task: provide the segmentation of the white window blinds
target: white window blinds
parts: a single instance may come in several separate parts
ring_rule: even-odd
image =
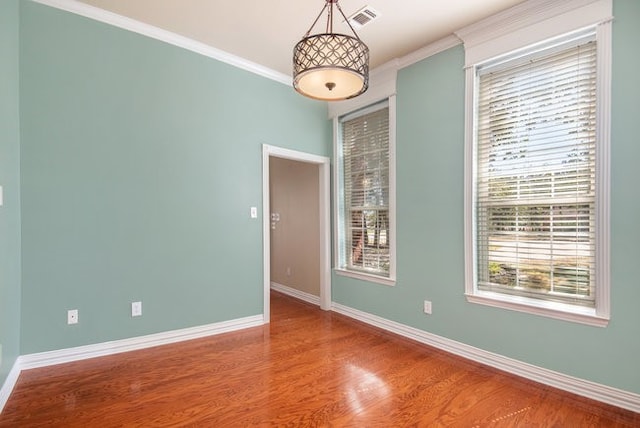
[[[389,173],[389,107],[386,103],[340,120],[341,125],[343,206],[341,215],[343,236],[341,238],[341,268],[369,273],[389,278],[390,268]]]
[[[564,302],[594,307],[595,299],[595,164],[596,140],[596,37],[590,36],[528,55],[477,69],[476,200],[477,289]]]

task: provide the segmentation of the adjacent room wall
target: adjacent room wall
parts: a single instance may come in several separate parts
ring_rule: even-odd
[[[279,221],[275,221],[275,228],[271,228],[271,281],[319,297],[320,289],[320,239],[319,216],[319,169],[318,165],[272,157],[270,157],[270,186],[271,212],[279,214]]]
[[[616,0],[614,4],[613,51],[612,158],[611,219],[612,318],[608,328],[599,328],[467,303],[464,297],[463,181],[464,135],[464,49],[460,45],[399,71],[397,86],[397,285],[391,287],[333,275],[333,297],[336,302],[473,346],[569,375],[640,394],[640,339],[639,281],[636,267],[640,258],[640,202],[636,185],[640,182],[638,128],[640,89],[637,76],[640,60],[637,53],[640,40],[640,2],[633,0]],[[433,315],[425,315],[421,308],[424,299],[433,301]]]
[[[19,165],[20,157],[19,91],[19,0],[2,0],[0,4],[0,185],[3,191],[3,203],[0,207],[0,370],[0,387],[4,383],[19,354],[20,334],[20,183]]]
[[[328,156],[331,145],[325,105],[299,96],[292,88],[177,47],[49,7],[27,1],[21,2],[21,69],[23,270],[22,355],[131,337],[262,314],[262,220],[249,218],[251,205],[262,211],[262,143]],[[143,317],[130,317],[130,302],[142,300]],[[66,325],[66,310],[79,309],[79,324]]]

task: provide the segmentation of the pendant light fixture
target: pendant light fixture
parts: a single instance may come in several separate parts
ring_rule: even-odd
[[[369,74],[369,49],[360,39],[344,14],[337,0],[322,0],[326,2],[322,10],[301,41],[295,45],[293,57],[293,85],[296,91],[305,96],[320,100],[333,101],[353,98],[365,92],[368,88]],[[334,4],[355,36],[333,33],[333,18]],[[325,32],[312,35],[310,34],[316,24],[326,10],[327,16]]]

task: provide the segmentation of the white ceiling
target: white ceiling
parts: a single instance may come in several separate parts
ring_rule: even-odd
[[[326,0],[108,0],[78,0],[80,1],[189,38],[287,75],[291,75],[293,46],[304,36],[324,5]],[[380,12],[380,17],[357,31],[360,38],[369,46],[371,58],[370,66],[371,70],[393,59],[402,57],[446,36],[463,27],[519,3],[524,0],[340,0],[339,3],[347,17],[366,5]],[[349,29],[341,18],[334,20],[334,32],[351,34]],[[321,32],[327,20],[322,20],[311,33]]]

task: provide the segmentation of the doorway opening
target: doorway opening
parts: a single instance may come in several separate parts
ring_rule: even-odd
[[[270,181],[271,177],[270,164],[272,159],[283,159],[317,166],[317,189],[313,190],[318,197],[317,211],[318,227],[319,231],[318,238],[313,244],[318,246],[317,250],[313,253],[318,255],[319,307],[324,310],[330,310],[331,306],[330,244],[330,161],[328,157],[320,156],[263,144],[263,269],[264,291],[263,295],[264,303],[263,311],[265,324],[270,321],[270,295],[272,278],[271,273],[271,242],[272,222],[277,229],[280,219],[276,220],[279,213],[275,212],[272,220]]]

